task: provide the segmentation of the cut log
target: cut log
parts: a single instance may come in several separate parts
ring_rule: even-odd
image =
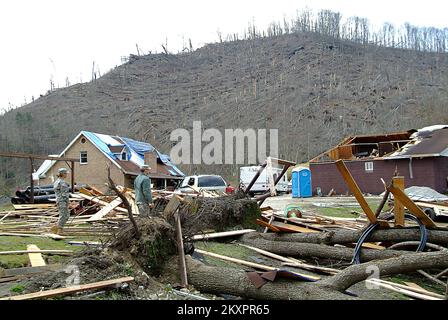
[[[189,281],[194,287],[202,292],[220,294],[225,293],[253,299],[274,300],[342,300],[355,298],[343,293],[348,288],[357,283],[366,279],[371,274],[365,271],[370,267],[376,266],[381,274],[385,276],[415,271],[419,269],[448,267],[448,251],[424,253],[414,253],[394,258],[351,266],[335,275],[313,283],[294,281],[288,281],[281,279],[274,282],[268,282],[262,287],[257,289],[244,271],[231,268],[215,267],[207,266],[187,256],[187,261]]]
[[[343,247],[337,247],[312,243],[287,242],[283,241],[269,241],[262,238],[267,234],[255,233],[243,235],[240,241],[243,243],[281,255],[303,258],[312,257],[318,258],[351,261],[354,254],[354,249]],[[383,259],[408,254],[409,252],[394,250],[386,250],[364,249],[361,252],[361,257],[362,261],[367,261],[377,259]]]
[[[88,290],[98,289],[108,287],[119,284],[131,282],[135,279],[132,277],[117,278],[119,279],[108,280],[87,284],[70,287],[51,290],[42,291],[28,294],[14,296],[0,299],[1,300],[25,300],[43,298],[48,298],[56,296],[85,291]]]
[[[302,234],[298,233],[292,234],[276,234],[270,233],[264,234],[256,233],[257,236],[266,240],[290,242],[298,242],[322,244],[340,244],[357,242],[363,231],[341,230],[333,231]],[[420,233],[418,228],[403,228],[399,229],[376,230],[368,237],[368,242],[378,242],[382,241],[389,242],[418,241],[420,240]],[[428,242],[444,245],[448,245],[448,232],[439,230],[427,230],[428,238]],[[243,235],[242,238],[248,237],[252,237],[256,234],[254,232],[253,234]]]

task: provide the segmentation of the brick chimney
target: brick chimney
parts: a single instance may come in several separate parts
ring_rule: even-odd
[[[144,164],[149,165],[151,168],[151,172],[157,172],[157,155],[153,152],[146,152],[144,155]]]

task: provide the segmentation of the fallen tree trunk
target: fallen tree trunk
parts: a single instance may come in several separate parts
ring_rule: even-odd
[[[251,283],[245,271],[230,268],[206,266],[188,256],[187,259],[188,275],[191,284],[200,291],[217,294],[225,293],[254,299],[293,300],[342,300],[355,298],[343,293],[346,289],[370,276],[369,268],[376,267],[381,276],[410,272],[420,269],[437,268],[448,268],[448,251],[424,253],[414,253],[384,260],[360,264],[351,266],[333,276],[314,283],[295,281],[280,279],[273,282],[268,282],[262,287],[258,289]]]
[[[314,233],[295,233],[291,234],[285,233],[281,234],[273,233],[258,234],[260,238],[273,241],[296,242],[312,243],[319,244],[354,243],[360,238],[362,231],[342,230],[336,230],[338,231],[333,231]],[[392,242],[415,241],[420,241],[420,233],[418,228],[405,228],[403,229],[394,229],[376,230],[370,235],[367,241],[371,242],[388,241]],[[445,245],[448,245],[448,231],[434,230],[427,230],[428,236],[428,242]],[[243,238],[250,237],[254,234],[243,235]]]
[[[328,245],[312,243],[287,242],[283,241],[271,241],[263,239],[266,234],[257,233],[253,232],[245,235],[241,237],[240,241],[245,244],[248,244],[261,249],[285,256],[290,256],[302,258],[310,257],[331,259],[338,260],[346,260],[351,261],[354,254],[354,248],[338,247]],[[363,249],[361,251],[361,261],[366,261],[384,259],[409,254],[409,252],[396,250],[385,250]]]
[[[330,292],[324,287],[320,287],[316,283],[302,282],[281,279],[274,282],[268,282],[262,288],[257,289],[247,276],[245,271],[231,268],[207,266],[187,256],[187,264],[189,281],[198,291],[216,294],[229,294],[253,299],[268,300],[336,300],[353,299],[352,297],[334,290]]]

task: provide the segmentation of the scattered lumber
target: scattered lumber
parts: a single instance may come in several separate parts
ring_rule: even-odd
[[[99,211],[87,220],[88,221],[96,221],[101,219],[108,214],[122,203],[122,201],[120,198],[116,198],[116,199],[109,203],[105,206]]]
[[[84,291],[104,288],[113,286],[118,284],[131,282],[135,279],[132,277],[125,277],[121,278],[109,280],[86,284],[64,288],[42,291],[28,294],[13,296],[6,298],[2,298],[1,300],[25,300],[43,298],[48,298],[61,295],[65,295]]]

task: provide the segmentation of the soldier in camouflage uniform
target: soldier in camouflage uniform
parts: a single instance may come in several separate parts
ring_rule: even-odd
[[[151,180],[149,177],[150,167],[147,165],[143,165],[141,168],[141,172],[136,178],[134,182],[135,196],[136,203],[141,217],[149,217],[151,214],[151,209],[153,206],[152,202],[151,185]]]
[[[65,224],[68,220],[70,215],[69,208],[69,202],[70,188],[67,182],[64,180],[67,176],[67,169],[61,167],[58,171],[58,178],[54,184],[54,189],[56,196],[56,201],[58,206],[59,212],[59,217],[58,224],[52,228],[52,232],[60,235]]]

